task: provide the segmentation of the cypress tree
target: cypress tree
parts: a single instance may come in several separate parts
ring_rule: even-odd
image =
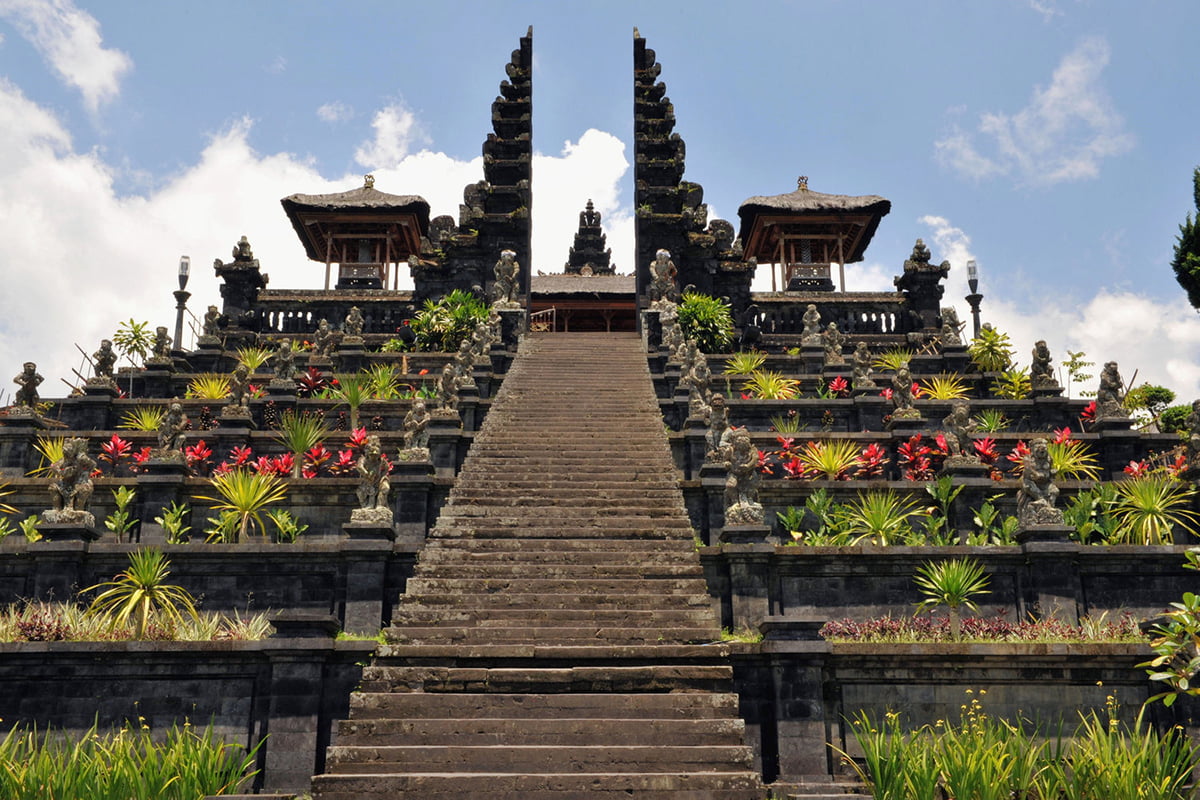
[[[1200,167],[1196,167],[1193,174],[1193,194],[1197,215],[1194,219],[1190,212],[1184,223],[1180,225],[1180,233],[1175,246],[1172,266],[1178,282],[1186,292],[1190,303],[1200,311]]]

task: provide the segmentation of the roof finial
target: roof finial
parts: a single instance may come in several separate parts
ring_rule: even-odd
[[[804,175],[798,176],[797,187],[798,190],[808,190],[808,176]]]
[[[369,173],[364,176],[364,188],[370,189],[374,188],[375,179],[374,175]]]

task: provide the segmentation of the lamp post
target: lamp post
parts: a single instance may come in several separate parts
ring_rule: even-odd
[[[965,299],[970,305],[973,321],[974,338],[978,338],[981,330],[980,311],[980,303],[983,297],[978,291],[979,280],[977,262],[972,259],[967,261],[968,284],[971,292]]]
[[[173,292],[177,305],[176,309],[177,313],[174,337],[174,348],[182,351],[183,337],[183,320],[187,301],[191,295],[186,289],[190,273],[190,256],[182,255],[179,262],[178,273],[179,290]]]

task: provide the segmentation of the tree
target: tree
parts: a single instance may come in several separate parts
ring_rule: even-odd
[[[1193,174],[1193,196],[1198,215],[1194,218],[1190,212],[1184,223],[1180,225],[1180,233],[1175,246],[1172,266],[1178,282],[1186,292],[1190,303],[1200,311],[1200,167],[1196,167]]]

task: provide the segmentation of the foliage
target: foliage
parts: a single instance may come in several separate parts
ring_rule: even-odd
[[[111,340],[115,349],[123,356],[129,360],[132,365],[137,366],[145,360],[151,351],[154,343],[155,335],[147,321],[138,322],[132,318],[118,324],[117,332],[112,335]]]
[[[1077,626],[1052,617],[1032,618],[1021,621],[1012,621],[999,614],[991,617],[966,617],[961,620],[961,638],[957,641],[976,642],[1108,642],[1142,643],[1146,640],[1135,617],[1127,612],[1112,620],[1104,613],[1096,617],[1083,617]],[[892,617],[888,615],[860,620],[846,618],[827,621],[818,634],[826,640],[841,642],[881,643],[927,643],[956,641],[952,636],[949,618],[929,615]]]
[[[228,533],[229,519],[236,520],[236,539],[246,537],[252,522],[259,530],[263,529],[262,513],[268,505],[281,501],[286,495],[286,486],[278,476],[272,473],[262,473],[241,469],[234,469],[212,477],[209,481],[217,493],[217,497],[200,497],[199,499],[215,502],[214,509],[221,512],[225,528],[221,529],[222,533]]]
[[[877,355],[871,365],[877,369],[895,371],[899,370],[902,366],[909,363],[915,354],[910,348],[896,347],[883,352]]]
[[[1114,483],[1098,483],[1093,488],[1080,492],[1067,503],[1063,510],[1064,523],[1073,527],[1075,531],[1072,537],[1085,544],[1094,540],[1104,543],[1113,543],[1116,527],[1116,522],[1109,512],[1116,500],[1116,489]]]
[[[991,388],[992,394],[1002,399],[1013,400],[1020,400],[1028,398],[1032,390],[1031,378],[1027,369],[1023,368],[1015,368],[1002,371],[996,378]]]
[[[231,388],[230,376],[218,373],[199,373],[188,383],[185,397],[204,400],[222,400],[229,396]]]
[[[378,363],[372,365],[363,371],[362,375],[367,384],[371,398],[381,400],[397,399],[401,388],[398,376],[395,369],[391,364]]]
[[[1018,518],[1014,516],[1007,516],[1001,519],[999,511],[994,504],[994,498],[990,498],[982,503],[972,516],[972,520],[977,529],[976,533],[968,537],[967,544],[975,546],[990,545],[1008,546],[1016,544],[1015,536],[1020,526]]]
[[[105,519],[105,527],[117,536],[118,541],[124,540],[126,536],[130,534],[139,521],[133,518],[129,506],[135,495],[135,491],[132,487],[122,486],[112,491],[116,510]]]
[[[251,374],[255,373],[258,369],[267,363],[274,354],[274,349],[263,346],[249,346],[236,349],[236,354],[237,363],[245,365]]]
[[[968,345],[968,353],[971,360],[979,370],[986,372],[999,372],[1008,369],[1012,363],[1012,358],[1015,353],[1008,335],[990,326],[984,326],[980,331],[978,336]]]
[[[927,562],[920,567],[914,580],[925,599],[916,605],[918,612],[944,605],[948,608],[950,625],[952,637],[957,640],[961,637],[960,605],[978,613],[978,607],[974,601],[975,597],[987,591],[989,579],[981,563],[972,558],[957,558],[945,561]]]
[[[793,399],[799,395],[799,380],[785,377],[779,372],[764,370],[756,370],[750,374],[743,387],[746,392],[757,399],[768,399],[772,400]]]
[[[935,545],[950,545],[956,543],[956,532],[949,527],[952,504],[965,487],[961,485],[955,486],[951,475],[943,475],[925,485],[925,490],[935,504],[926,509],[926,526],[923,534],[928,542]]]
[[[757,643],[762,641],[764,636],[761,632],[752,630],[746,626],[735,631],[728,627],[724,627],[721,632],[721,642],[727,642],[750,643]]]
[[[131,618],[135,620],[135,638],[143,639],[152,616],[162,616],[169,624],[177,624],[184,615],[194,619],[198,616],[193,598],[185,589],[166,581],[170,573],[169,562],[160,550],[153,548],[143,548],[130,553],[130,566],[112,581],[90,587],[84,591],[103,590],[92,602],[88,613],[107,618],[111,626],[124,626]]]
[[[279,418],[279,429],[274,436],[275,440],[282,444],[292,455],[294,462],[292,470],[292,477],[300,477],[305,452],[322,443],[331,432],[320,416],[306,412],[297,413],[294,409],[287,409]],[[352,407],[352,423],[356,421],[357,407]],[[353,423],[352,428],[358,428]]]
[[[1148,699],[1147,704],[1161,700],[1165,706],[1171,706],[1180,695],[1200,696],[1200,685],[1193,680],[1200,669],[1200,597],[1186,591],[1180,601],[1171,603],[1169,609],[1162,615],[1167,619],[1152,630],[1153,639],[1150,645],[1157,657],[1138,666],[1148,668],[1149,679],[1167,685],[1167,690]],[[1185,569],[1200,570],[1200,550],[1191,547],[1185,554]]]
[[[804,426],[801,418],[794,409],[785,414],[773,415],[770,419],[771,429],[778,434],[789,435],[793,435],[799,433],[803,430]]]
[[[726,360],[723,374],[729,376],[738,376],[747,375],[761,368],[766,359],[766,354],[757,351],[739,352],[730,355]]]
[[[821,440],[807,442],[800,450],[794,451],[801,467],[803,477],[811,479],[849,480],[850,472],[859,462],[859,448],[855,442],[848,440]]]
[[[123,416],[117,428],[147,432],[157,431],[168,410],[162,406],[147,406],[139,405],[127,411]]]
[[[1070,438],[1068,429],[1064,429],[1047,445],[1052,465],[1060,479],[1075,480],[1085,479],[1095,481],[1100,479],[1100,466],[1097,457],[1083,441]]]
[[[960,377],[950,374],[942,373],[919,383],[924,395],[933,400],[946,400],[959,399],[968,397],[968,387]]]
[[[1196,534],[1196,525],[1200,518],[1190,507],[1195,490],[1192,486],[1163,473],[1151,472],[1114,483],[1115,496],[1109,511],[1115,522],[1112,538],[1113,542],[1154,545],[1172,543],[1174,530],[1179,529],[1188,533]]]
[[[684,292],[678,307],[678,323],[685,338],[696,340],[699,349],[705,353],[724,353],[733,340],[733,321],[729,304],[723,300],[695,292]]]
[[[15,491],[7,481],[0,481],[0,497],[12,495]],[[13,506],[0,501],[0,513],[7,514],[13,514],[17,513],[17,509]]]
[[[836,525],[844,533],[854,538],[856,544],[866,541],[883,546],[902,543],[911,537],[912,532],[908,517],[918,512],[915,502],[890,490],[885,491],[872,490],[861,493],[855,501],[839,506],[835,514]]]
[[[1191,405],[1174,405],[1164,409],[1159,416],[1158,421],[1160,431],[1164,433],[1190,433],[1187,420],[1191,412]]]
[[[169,507],[165,508],[160,516],[155,517],[154,521],[162,527],[168,544],[180,544],[186,541],[187,534],[192,528],[185,523],[185,518],[190,512],[190,507],[173,501]]]
[[[34,441],[34,449],[41,457],[39,466],[27,474],[31,476],[48,473],[51,465],[63,459],[66,437],[62,435],[54,435],[46,436],[39,434]]]
[[[1084,371],[1088,368],[1095,366],[1095,362],[1087,361],[1085,352],[1067,350],[1067,358],[1062,365],[1067,371],[1066,392],[1067,396],[1071,397],[1071,388],[1073,384],[1082,384],[1092,380],[1095,376]],[[1094,396],[1095,392],[1080,391],[1082,397]]]
[[[326,391],[326,396],[335,399],[340,403],[346,405],[350,413],[350,425],[352,429],[358,427],[359,410],[363,403],[371,399],[372,393],[371,383],[367,376],[360,374],[342,374],[335,377],[333,383]],[[312,442],[313,446],[320,442]]]
[[[280,543],[294,543],[309,526],[301,523],[294,517],[290,511],[283,509],[273,509],[267,512],[267,516],[275,527],[276,533],[276,541]]]
[[[107,617],[88,613],[86,609],[74,604],[39,601],[26,601],[0,610],[0,642],[37,641],[126,641],[135,639],[135,630],[131,625],[113,626]],[[269,635],[271,627],[266,614],[258,614],[247,617],[230,617],[214,614],[203,614],[194,619],[185,616],[173,624],[161,618],[150,622],[146,631],[145,639],[159,641],[209,641],[228,640],[247,641],[264,639]]]
[[[1184,223],[1180,224],[1180,231],[1175,243],[1171,265],[1177,281],[1187,294],[1189,302],[1196,308],[1200,309],[1200,166],[1193,170],[1193,201],[1198,215],[1195,219],[1189,211]]]
[[[1004,413],[998,409],[984,409],[974,416],[973,420],[980,432],[988,433],[1001,432],[1007,430],[1011,423]]]
[[[1138,386],[1130,389],[1126,394],[1124,401],[1124,406],[1131,411],[1138,420],[1139,425],[1158,424],[1161,415],[1176,398],[1175,392],[1164,386],[1143,383]]]
[[[415,335],[414,344],[418,349],[451,352],[457,351],[463,340],[470,337],[478,323],[487,320],[489,309],[487,304],[471,292],[455,289],[439,300],[427,299],[411,321],[410,326]]]

